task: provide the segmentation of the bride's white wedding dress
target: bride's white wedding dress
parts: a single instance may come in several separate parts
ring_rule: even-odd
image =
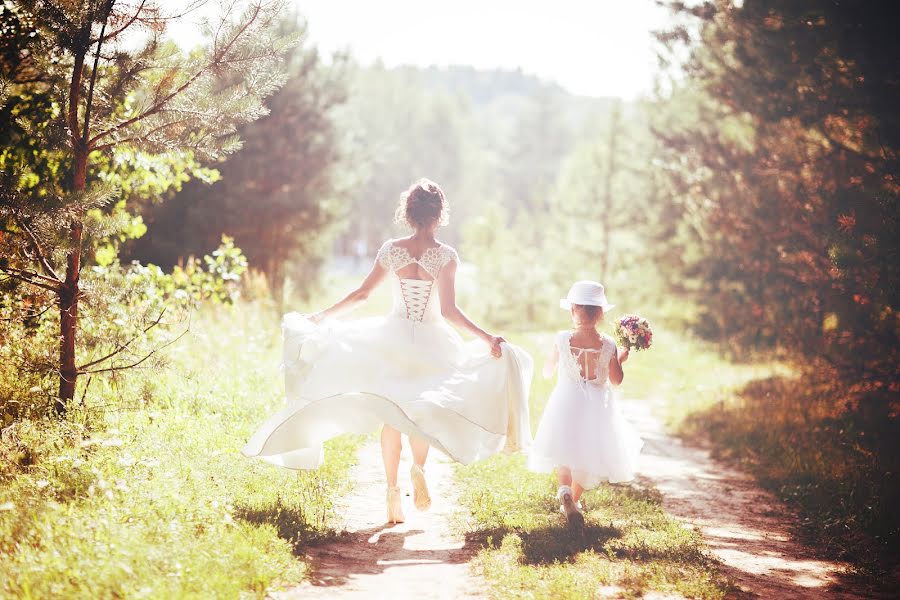
[[[527,450],[531,440],[527,403],[533,368],[531,356],[516,346],[505,342],[500,359],[491,356],[487,344],[477,340],[465,342],[442,317],[436,279],[442,267],[459,257],[448,245],[432,248],[416,259],[406,249],[387,241],[378,252],[377,261],[388,270],[393,296],[393,310],[384,317],[347,321],[327,320],[317,325],[298,313],[289,313],[283,318],[286,407],[263,424],[243,449],[243,453],[291,469],[313,469],[323,462],[322,442],[344,432],[369,433],[383,422],[410,436],[418,436],[462,464],[482,459],[501,451]],[[400,278],[396,272],[416,262],[433,278],[426,280]]]

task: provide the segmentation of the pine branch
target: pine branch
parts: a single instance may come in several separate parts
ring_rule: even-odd
[[[16,216],[15,220],[25,233],[29,239],[37,255],[39,262],[44,269],[48,276],[58,283],[62,283],[62,280],[56,271],[52,267],[42,249],[35,235],[25,223]]]
[[[59,286],[54,286],[31,279],[34,277],[50,281],[54,281],[40,275],[41,274],[33,273],[27,271],[0,265],[0,270],[8,274],[11,278],[55,293],[59,293]]]
[[[10,275],[22,277],[36,278],[48,282],[51,284],[59,284],[61,281],[33,272],[5,265],[0,267],[0,269],[6,270]]]
[[[12,322],[23,321],[26,319],[36,319],[40,317],[51,309],[57,306],[56,302],[51,302],[39,310],[30,310],[23,316],[4,318],[0,318],[0,321],[7,322]],[[1,282],[11,279],[9,278],[0,281]]]
[[[79,374],[94,374],[107,372],[111,372],[129,369],[138,366],[150,358],[159,351],[164,349],[180,340],[185,335],[190,332],[190,322],[186,329],[174,338],[154,349],[142,358],[128,365],[114,366],[101,369],[87,370],[83,371],[79,369]]]
[[[129,345],[155,327],[160,324],[162,318],[167,309],[163,308],[156,320],[150,323],[147,327],[143,329],[141,333],[133,337],[123,344],[120,344],[115,350],[104,356],[78,367],[79,373],[86,373],[85,369],[110,359],[127,349]]]
[[[213,59],[201,68],[184,83],[176,89],[142,113],[124,121],[94,136],[89,142],[89,146],[93,148],[97,141],[113,133],[143,120],[161,111],[168,102],[189,88],[204,74],[209,70],[222,64],[222,60],[252,24],[256,22],[262,10],[262,4],[258,2],[254,5],[252,15],[226,45],[222,50],[214,51]]]
[[[102,31],[100,37],[95,41],[99,44],[107,40],[114,38],[126,30],[137,21],[146,4],[147,0],[142,0],[135,12],[123,26],[104,37],[103,33]]]
[[[188,4],[185,8],[183,12],[165,16],[157,16],[144,19],[140,17],[147,3],[147,0],[142,0],[134,13],[123,26],[109,34],[102,36],[96,40],[92,40],[92,43],[99,41],[106,41],[116,37],[124,32],[136,22],[140,22],[146,24],[154,24],[169,21],[177,20],[199,9],[208,4],[208,0],[197,0]],[[154,9],[147,7],[151,10]]]
[[[837,148],[857,157],[867,161],[873,161],[877,162],[883,159],[877,153],[874,155],[868,154],[863,151],[852,148],[836,138],[832,135],[823,127],[819,128],[819,130],[826,139],[829,142]]]
[[[154,134],[173,126],[185,123],[190,121],[190,118],[185,118],[174,121],[167,122],[145,133],[116,140],[94,147],[93,150],[98,151],[102,151],[118,145],[149,138]],[[177,111],[181,113],[186,111]]]

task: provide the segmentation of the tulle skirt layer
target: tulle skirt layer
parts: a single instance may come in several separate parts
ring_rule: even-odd
[[[549,398],[534,440],[528,459],[529,469],[539,472],[551,472],[562,465],[572,469],[574,481],[586,488],[592,488],[604,481],[615,483],[633,480],[643,442],[631,424],[624,418],[610,385],[581,384],[561,379]]]
[[[291,469],[316,469],[322,463],[322,442],[342,433],[368,433],[384,422],[408,435],[422,438],[460,463],[469,463],[502,451],[525,450],[530,444],[527,402],[532,373],[532,360],[528,354],[512,344],[503,344],[503,358],[493,359],[483,341],[466,342],[444,321],[415,322],[395,315],[347,322],[328,321],[318,326],[295,312],[283,318],[286,406],[261,426],[243,449],[243,453]]]

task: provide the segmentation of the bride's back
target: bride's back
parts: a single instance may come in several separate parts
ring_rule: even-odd
[[[451,247],[437,242],[425,243],[412,238],[397,240],[388,240],[380,249],[376,260],[383,267],[394,275],[394,307],[393,314],[415,321],[440,319],[440,307],[436,299],[436,287],[435,282],[442,268],[449,262],[458,260],[456,253]]]
[[[432,275],[419,261],[425,262],[426,255],[434,254],[446,245],[435,240],[434,243],[420,241],[410,237],[392,241],[394,246],[405,249],[408,254],[414,261],[394,271],[400,279],[405,279],[432,280],[436,279],[436,275]]]

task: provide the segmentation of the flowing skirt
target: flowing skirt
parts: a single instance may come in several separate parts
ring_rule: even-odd
[[[315,469],[323,462],[322,442],[342,433],[368,433],[385,423],[408,435],[421,437],[456,461],[466,464],[502,451],[526,450],[531,442],[528,412],[528,398],[533,368],[531,356],[515,345],[505,343],[501,359],[493,358],[483,341],[466,342],[443,320],[416,322],[395,315],[345,322],[330,320],[317,325],[297,313],[288,313],[283,319],[286,406],[262,425],[245,446],[243,453],[289,469]]]
[[[551,394],[540,422],[528,460],[528,468],[537,472],[551,472],[558,467],[565,466],[572,470],[573,480],[586,489],[595,487],[605,480],[611,483],[627,482],[633,479],[643,442],[633,427],[624,417],[609,383],[603,385],[583,384],[561,379]]]

